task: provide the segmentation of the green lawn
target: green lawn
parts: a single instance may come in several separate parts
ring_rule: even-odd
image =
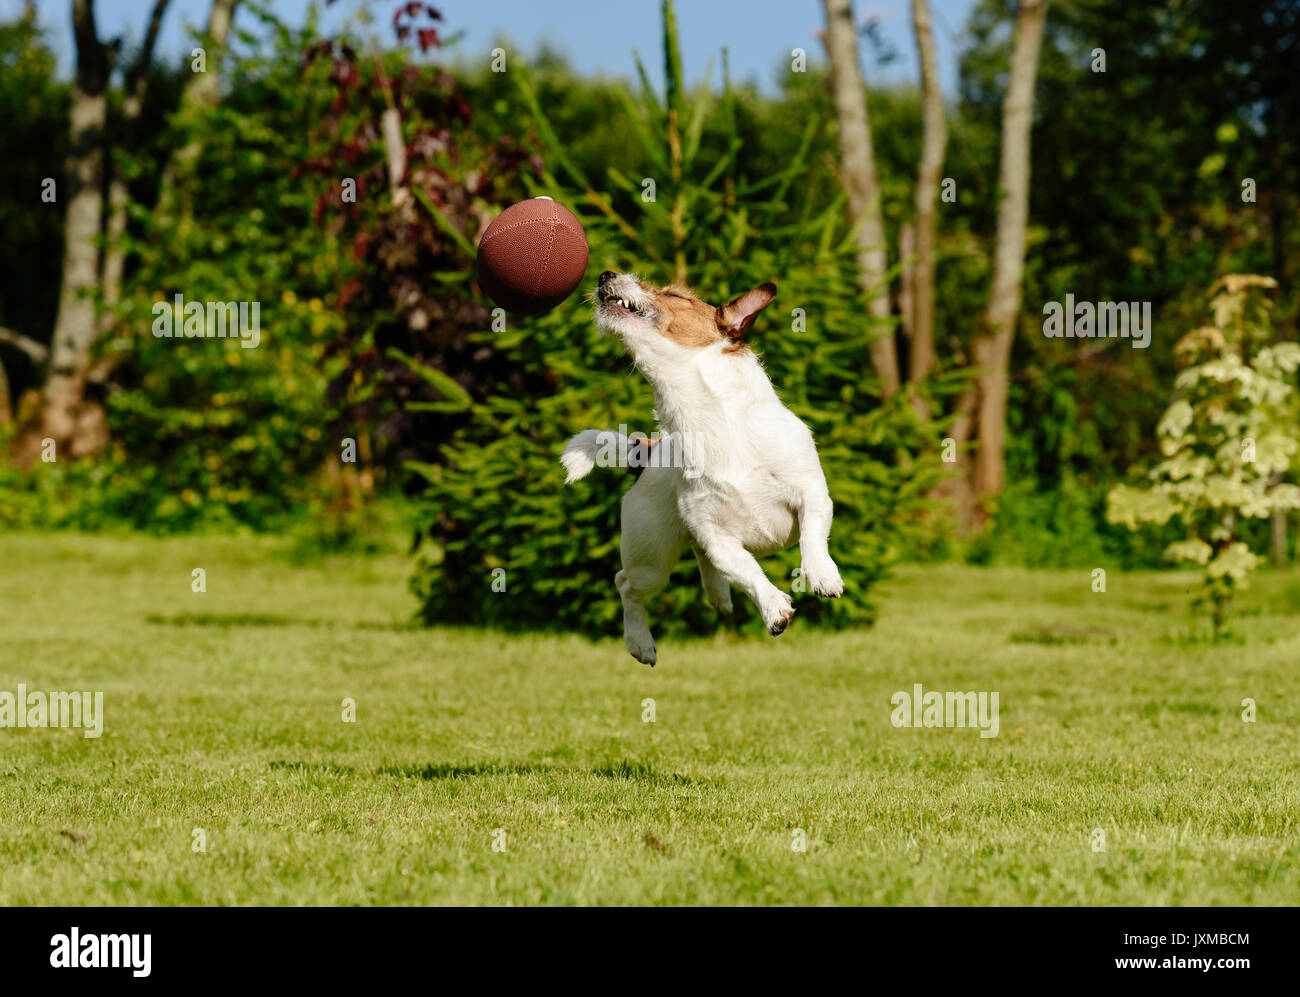
[[[798,619],[784,636],[661,642],[658,668],[639,666],[616,640],[411,629],[404,557],[341,558],[305,567],[292,564],[271,540],[20,537],[0,537],[0,689],[103,690],[106,720],[99,740],[70,729],[0,729],[0,904],[1293,904],[1300,901],[1300,575],[1263,575],[1243,603],[1238,640],[1215,646],[1186,640],[1185,575],[1110,575],[1107,594],[1092,593],[1090,573],[909,567],[887,585],[875,631],[828,635]],[[898,729],[890,724],[890,695],[920,683],[933,690],[999,692],[1001,736],[983,740],[974,729]],[[207,593],[190,592],[194,567],[206,569]],[[1242,698],[1258,702],[1258,722],[1242,722]],[[343,698],[356,700],[357,722],[341,722]],[[654,698],[658,722],[642,723],[643,699]],[[192,850],[196,827],[206,832],[206,852]],[[796,828],[807,833],[807,851],[792,848]],[[1105,851],[1092,850],[1094,829],[1105,831]],[[590,593],[591,599],[616,599],[612,585]],[[494,830],[504,829],[505,851],[492,850]]]

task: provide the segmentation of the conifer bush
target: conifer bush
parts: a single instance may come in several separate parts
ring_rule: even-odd
[[[550,313],[533,319],[508,318],[504,330],[479,332],[478,339],[505,355],[514,369],[532,372],[535,391],[520,393],[517,379],[502,378],[471,406],[469,421],[435,461],[407,465],[425,481],[423,547],[412,584],[426,621],[615,633],[622,610],[612,580],[619,565],[619,498],[633,480],[628,473],[606,468],[567,488],[558,458],[567,438],[586,427],[655,433],[652,393],[615,340],[596,333],[585,295],[602,269],[632,271],[653,282],[684,281],[715,304],[771,278],[779,292],[750,335],[784,401],[813,428],[836,509],[830,548],[848,585],[842,600],[822,600],[799,592],[797,547],[765,562],[768,573],[794,595],[801,619],[843,626],[870,624],[876,615],[869,592],[908,546],[931,488],[942,475],[939,428],[918,418],[904,394],[883,405],[869,370],[869,337],[894,334],[891,327],[872,327],[855,275],[852,244],[840,202],[818,210],[801,208],[800,191],[818,171],[834,168],[809,157],[814,121],[782,170],[758,181],[741,176],[736,168],[743,151],[724,59],[722,93],[684,90],[671,4],[665,5],[666,94],[654,93],[643,70],[640,94],[620,91],[624,114],[615,123],[644,159],[644,176],[586,176],[555,139],[525,67],[511,66],[519,115],[535,130],[544,164],[529,193],[549,195],[580,215],[591,249],[588,277],[579,293]],[[694,560],[686,555],[651,611],[657,633],[708,632],[719,625],[717,613],[704,602]],[[700,148],[706,117],[718,114],[728,139],[723,150]],[[758,619],[743,597],[736,600],[737,612]],[[799,222],[780,224],[793,207]]]

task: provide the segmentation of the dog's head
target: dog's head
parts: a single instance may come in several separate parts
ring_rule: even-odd
[[[777,289],[773,283],[765,283],[720,306],[714,306],[700,299],[689,289],[674,284],[655,288],[632,275],[605,271],[601,276],[593,295],[597,329],[618,336],[635,355],[656,347],[673,345],[688,350],[703,349],[722,343],[724,350],[745,348],[744,338],[759,312],[773,300]]]

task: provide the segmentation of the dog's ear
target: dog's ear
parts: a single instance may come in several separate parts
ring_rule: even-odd
[[[719,329],[730,339],[738,340],[750,329],[758,313],[774,300],[777,290],[775,284],[768,282],[745,293],[718,309],[717,320]]]

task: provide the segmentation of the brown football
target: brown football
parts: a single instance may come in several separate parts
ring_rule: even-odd
[[[546,197],[537,197],[511,205],[489,225],[480,242],[477,254],[477,274],[482,288],[493,302],[511,312],[532,315],[550,310],[567,298],[584,278],[588,260],[588,246],[581,223],[570,211]]]

